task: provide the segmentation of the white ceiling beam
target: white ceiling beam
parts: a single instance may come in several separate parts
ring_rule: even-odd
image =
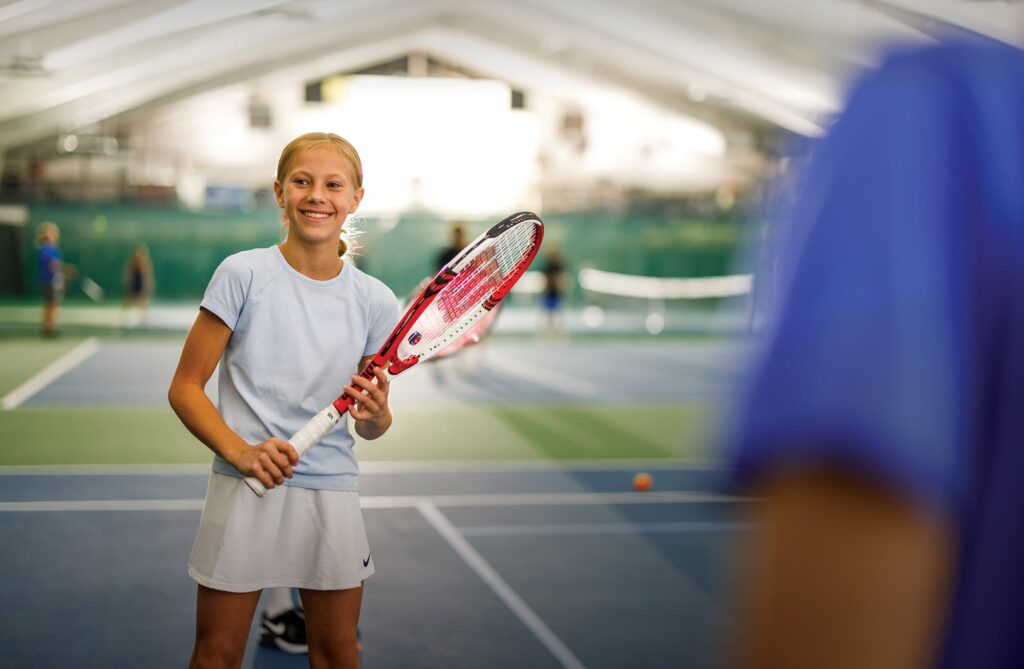
[[[782,0],[634,0],[628,4],[614,0],[383,0],[21,0],[0,6],[0,37],[0,60],[18,54],[45,54],[47,64],[58,69],[48,78],[0,81],[0,143],[10,146],[53,131],[89,123],[220,81],[253,77],[290,67],[305,68],[311,74],[329,63],[351,62],[407,44],[415,29],[438,28],[418,33],[415,43],[467,68],[485,69],[525,89],[545,87],[552,91],[583,81],[632,90],[660,104],[700,118],[762,119],[805,135],[821,130],[817,115],[839,109],[843,74],[832,69],[837,58],[864,57],[869,51],[852,46],[862,38],[909,35],[931,17],[994,36],[1021,37],[1024,14],[1023,4],[966,2],[962,0]],[[370,40],[382,40],[384,46],[376,49]],[[829,35],[838,46],[829,49]]]
[[[124,11],[128,11],[124,5],[137,5],[145,13],[153,11],[153,3],[141,2],[137,0],[95,0],[72,2],[65,0],[21,0],[4,6],[0,8],[0,37],[8,38],[29,36],[33,33],[40,33],[62,24],[86,21],[90,16],[104,13],[111,9],[120,7]]]
[[[63,69],[86,59],[95,59],[137,44],[141,44],[154,39],[176,34],[195,28],[252,15],[269,8],[284,4],[286,0],[220,0],[213,2],[206,0],[191,0],[130,22],[114,27],[106,31],[70,44],[45,54],[43,61],[44,68],[51,71]]]
[[[566,2],[550,7],[526,0],[515,3],[484,2],[467,5],[460,24],[470,30],[476,26],[464,20],[467,14],[489,19],[492,27],[488,33],[493,39],[501,40],[494,30],[513,36],[534,33],[534,50],[542,56],[546,45],[550,52],[545,56],[562,64],[621,85],[625,83],[662,104],[675,99],[669,106],[677,110],[705,105],[713,109],[707,116],[732,109],[806,135],[818,135],[822,130],[814,118],[822,111],[833,111],[836,105],[833,97],[818,95],[816,106],[806,110],[783,97],[769,95],[723,70],[717,59],[694,49],[683,57],[675,43],[690,40],[689,33],[673,32],[668,37],[663,22],[639,25],[645,19],[630,19],[615,6],[603,13],[609,4]],[[831,80],[820,76],[820,85],[827,86]],[[527,49],[530,41],[520,40]],[[661,34],[654,35],[656,25]]]
[[[960,31],[985,35],[994,39],[1018,46],[1024,46],[1024,5],[1018,2],[990,2],[985,4],[984,11],[979,11],[980,2],[972,2],[944,0],[862,0],[866,6],[870,7],[936,39],[955,37]]]
[[[277,63],[301,52],[308,62],[317,51],[323,54],[348,50],[350,45],[385,39],[396,31],[427,23],[436,5],[427,1],[411,11],[403,0],[367,2],[358,4],[359,11],[337,24],[306,20],[295,21],[284,15],[268,14],[241,22],[227,23],[213,37],[199,40],[185,48],[173,51],[156,48],[153,57],[126,62],[119,60],[120,66],[104,71],[100,60],[89,64],[92,75],[57,87],[48,93],[28,101],[34,108],[0,116],[0,146],[22,145],[58,130],[70,130],[95,123],[195,85],[199,82],[247,69],[255,76],[272,71]],[[9,98],[0,97],[0,102],[6,103]]]

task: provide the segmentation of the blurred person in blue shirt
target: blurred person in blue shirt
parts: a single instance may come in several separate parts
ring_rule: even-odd
[[[64,262],[59,247],[59,227],[54,222],[44,222],[37,227],[37,255],[38,275],[43,301],[42,336],[51,337],[58,335],[57,318],[58,306],[64,295],[65,281],[76,276],[76,267]]]
[[[844,669],[1024,667],[1024,51],[981,39],[895,51],[853,87],[846,109],[813,154],[786,219],[776,263],[780,297],[739,405],[729,445],[735,479],[761,499],[740,578],[739,666]]]

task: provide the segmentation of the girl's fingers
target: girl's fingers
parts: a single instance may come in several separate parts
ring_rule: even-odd
[[[280,451],[277,451],[271,454],[271,458],[284,478],[292,478],[292,473],[291,464],[286,454]]]
[[[365,397],[372,397],[377,404],[382,404],[386,402],[387,396],[386,387],[383,389],[376,384],[361,377],[353,377],[353,382],[352,387],[357,387],[356,394],[349,394],[360,401]]]
[[[389,384],[386,373],[381,367],[374,368],[374,380],[369,380],[361,376],[352,376],[352,384],[345,387],[346,393],[356,401],[349,410],[350,415],[356,420],[372,420],[386,410],[388,399]]]
[[[278,449],[278,451],[283,453],[291,465],[298,464],[299,456],[293,445],[282,440],[274,439],[275,445]]]
[[[370,409],[372,413],[378,411],[380,407],[378,400],[373,395],[362,392],[353,386],[347,386],[345,389],[348,394],[356,400],[358,405],[363,409]]]
[[[262,469],[275,483],[282,483],[284,478],[280,470],[274,462],[272,456],[265,451],[262,451],[257,459],[258,463]]]

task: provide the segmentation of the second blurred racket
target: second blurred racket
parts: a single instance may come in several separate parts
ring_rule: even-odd
[[[85,295],[95,302],[101,302],[105,296],[105,292],[103,288],[88,276],[82,275],[80,279],[80,287]]]
[[[449,357],[481,342],[488,336],[496,322],[502,307],[500,302],[468,328],[464,333],[424,361],[433,363]],[[429,277],[422,280],[412,293],[407,297],[406,306],[410,305],[418,298],[422,291],[433,279]]]

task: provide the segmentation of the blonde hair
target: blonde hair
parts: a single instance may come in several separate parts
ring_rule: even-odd
[[[55,223],[48,221],[39,224],[36,230],[36,238],[37,244],[42,244],[47,238],[52,236],[54,243],[59,242],[59,228]]]
[[[304,134],[294,139],[285,146],[280,156],[278,164],[276,178],[278,182],[283,184],[288,171],[296,156],[307,151],[319,148],[328,148],[335,151],[348,160],[353,169],[354,185],[356,189],[362,188],[363,174],[360,156],[352,144],[337,134],[329,133],[314,132]],[[339,257],[344,255],[351,250],[346,236],[351,236],[352,232],[343,232],[339,240]]]

